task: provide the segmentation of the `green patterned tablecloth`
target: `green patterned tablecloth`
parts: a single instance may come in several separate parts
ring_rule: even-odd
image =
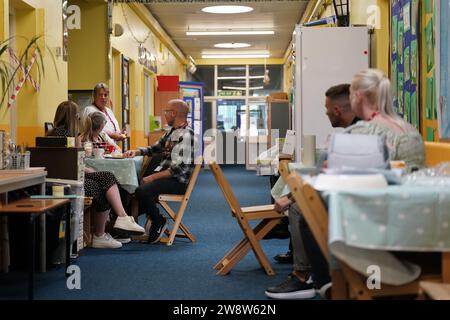
[[[98,171],[109,171],[113,173],[119,182],[121,187],[130,193],[134,193],[135,189],[139,186],[138,176],[142,166],[143,158],[142,156],[137,156],[139,157],[124,159],[100,159],[86,158],[85,160],[86,166],[90,167]]]
[[[367,275],[367,268],[372,265],[379,266],[382,271],[382,282],[395,285],[401,285],[415,280],[420,274],[420,267],[398,259],[392,252],[396,251],[433,252],[441,252],[450,251],[450,189],[442,187],[402,186],[390,186],[386,189],[372,190],[363,190],[347,192],[331,192],[323,194],[328,203],[329,221],[329,245],[331,254],[343,261],[359,272]]]

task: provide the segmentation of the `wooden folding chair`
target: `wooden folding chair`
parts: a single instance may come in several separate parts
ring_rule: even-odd
[[[274,205],[268,205],[249,207],[241,207],[230,186],[225,178],[220,166],[213,162],[209,166],[232,212],[244,234],[244,238],[227,253],[213,268],[218,270],[217,275],[227,275],[233,267],[252,249],[258,261],[268,275],[273,275],[275,274],[269,262],[260,245],[259,241],[276,225],[280,222],[284,215],[274,210]],[[253,230],[249,223],[250,220],[262,220]]]
[[[202,157],[198,157],[195,162],[196,163],[186,191],[184,195],[161,194],[158,199],[159,203],[163,207],[170,217],[174,222],[172,229],[168,232],[168,236],[166,239],[165,237],[161,238],[161,242],[165,242],[169,246],[173,244],[175,237],[188,238],[191,242],[195,242],[196,240],[193,234],[189,230],[182,222],[183,215],[188,203],[189,199],[194,187],[202,165]],[[180,206],[176,214],[168,204],[168,202],[179,202]],[[177,233],[179,228],[183,233]]]
[[[422,276],[417,280],[406,285],[396,286],[383,284],[381,289],[377,290],[369,290],[366,284],[367,278],[354,270],[342,261],[338,260],[339,270],[330,271],[333,285],[332,294],[332,299],[347,299],[350,294],[357,299],[367,300],[385,296],[396,296],[414,294],[418,294],[419,290],[419,283],[424,280],[441,282],[444,278],[440,275],[426,275]],[[328,247],[328,213],[321,199],[320,195],[311,185],[304,183],[301,177],[295,172],[289,174],[287,164],[282,164],[280,172],[288,185],[294,198],[302,213],[323,254],[329,262],[330,259]],[[448,253],[443,253],[443,261],[448,257]],[[444,277],[446,271],[442,270]]]

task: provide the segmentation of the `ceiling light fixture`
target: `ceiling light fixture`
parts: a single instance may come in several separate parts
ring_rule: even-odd
[[[218,43],[214,45],[214,47],[219,48],[244,48],[251,47],[251,45],[247,43]]]
[[[272,30],[251,30],[249,31],[188,31],[187,30],[186,35],[190,36],[197,35],[274,35],[275,32]]]
[[[231,58],[229,59],[240,58],[269,58],[270,56],[270,54],[202,54],[202,58],[205,59],[216,59],[214,58],[221,59],[226,59]]]
[[[205,7],[201,9],[202,11],[207,13],[224,14],[230,14],[243,13],[250,12],[254,10],[252,7],[245,6],[227,5],[220,5],[216,6],[213,6]]]
[[[222,89],[229,90],[244,90],[247,88],[243,87],[239,87],[227,86],[223,86]],[[249,90],[260,90],[265,88],[262,86],[258,86],[256,87],[249,87]]]

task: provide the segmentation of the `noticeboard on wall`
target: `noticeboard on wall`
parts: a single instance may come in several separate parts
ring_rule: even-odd
[[[419,39],[419,0],[391,0],[391,10],[392,14],[391,21],[391,58],[392,63],[391,70],[391,79],[392,85],[393,105],[396,112],[408,122],[418,129],[420,125],[419,104],[419,58]]]

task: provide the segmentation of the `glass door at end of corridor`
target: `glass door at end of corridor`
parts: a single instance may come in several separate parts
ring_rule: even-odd
[[[268,117],[267,106],[265,100],[250,100],[247,107],[247,126],[248,130],[246,136],[247,136],[246,143],[246,166],[247,170],[256,170],[256,160],[259,155],[267,150],[269,138],[268,127]]]
[[[247,121],[247,107],[245,99],[218,99],[216,103],[217,107],[216,122],[216,130],[222,134],[221,144],[216,145],[218,161],[224,164],[246,164],[245,148]]]

